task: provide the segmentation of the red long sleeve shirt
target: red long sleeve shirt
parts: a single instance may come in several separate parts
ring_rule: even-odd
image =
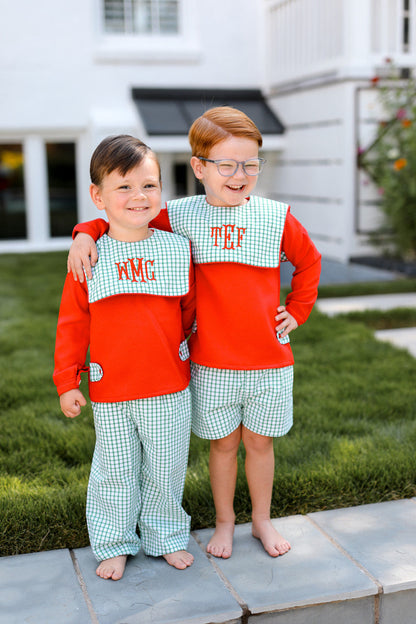
[[[209,263],[195,264],[197,327],[189,342],[192,361],[210,367],[236,369],[252,369],[277,368],[293,364],[293,355],[289,342],[276,338],[276,310],[280,303],[280,267],[267,268],[229,262]],[[321,256],[304,228],[289,212],[285,221],[282,242],[282,250],[295,268],[291,284],[292,289],[286,299],[286,309],[300,325],[306,321],[316,300],[321,266]],[[97,220],[76,226],[74,232],[86,232],[96,239],[106,231],[108,226],[104,220]],[[172,231],[169,215],[169,201],[152,225],[160,229]]]
[[[99,402],[114,402],[138,399],[181,391],[187,387],[190,379],[189,358],[183,361],[179,355],[179,347],[191,330],[195,314],[195,300],[194,271],[191,263],[189,267],[189,292],[182,296],[159,296],[148,294],[120,294],[107,297],[92,303],[88,303],[88,287],[86,282],[75,282],[71,274],[67,274],[61,302],[56,337],[54,381],[59,395],[80,385],[80,373],[89,370],[85,363],[88,349],[90,349],[90,361],[98,364],[105,373],[100,381],[89,381],[89,399]]]

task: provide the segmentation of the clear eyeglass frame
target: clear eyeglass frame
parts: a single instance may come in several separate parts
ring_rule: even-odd
[[[202,157],[198,157],[199,160],[212,163],[216,165],[219,174],[225,177],[232,177],[237,171],[240,164],[245,174],[249,176],[257,176],[261,172],[263,167],[266,162],[266,159],[260,158],[254,158],[243,161],[237,161],[233,159],[219,159],[215,160]]]

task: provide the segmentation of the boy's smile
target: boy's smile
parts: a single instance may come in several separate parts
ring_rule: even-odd
[[[98,209],[105,210],[110,224],[108,233],[110,237],[123,241],[137,241],[149,237],[148,223],[159,214],[161,207],[161,184],[159,178],[159,169],[155,160],[151,157],[145,157],[139,164],[130,170],[123,176],[119,170],[114,170],[105,176],[100,186],[92,184],[90,188],[91,196]]]
[[[224,176],[219,173],[215,163],[205,162],[194,156],[191,161],[195,176],[204,184],[207,202],[214,206],[222,206],[231,207],[244,204],[257,183],[257,176],[250,176],[245,173],[241,164],[232,176]],[[237,161],[245,161],[258,157],[258,145],[255,140],[243,137],[230,136],[216,144],[210,151],[207,158],[211,160],[230,159]]]

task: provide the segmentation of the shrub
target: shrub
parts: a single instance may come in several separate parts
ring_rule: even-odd
[[[379,122],[375,139],[366,150],[359,149],[358,160],[359,166],[366,170],[378,188],[381,208],[386,218],[386,229],[392,233],[392,242],[399,257],[410,260],[416,258],[416,83],[414,76],[403,77],[403,72],[399,72],[387,58],[385,75],[373,77],[372,86],[377,89],[383,112],[383,119]]]

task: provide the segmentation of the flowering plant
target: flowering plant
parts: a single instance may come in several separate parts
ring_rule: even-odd
[[[377,76],[371,81],[374,88],[379,90],[379,97],[385,117],[379,122],[375,139],[365,150],[358,149],[358,165],[367,172],[378,188],[381,207],[385,215],[387,228],[392,234],[392,241],[396,251],[401,258],[412,259],[416,256],[416,80],[412,76],[404,78],[394,67],[388,58],[386,75],[381,78]]]

